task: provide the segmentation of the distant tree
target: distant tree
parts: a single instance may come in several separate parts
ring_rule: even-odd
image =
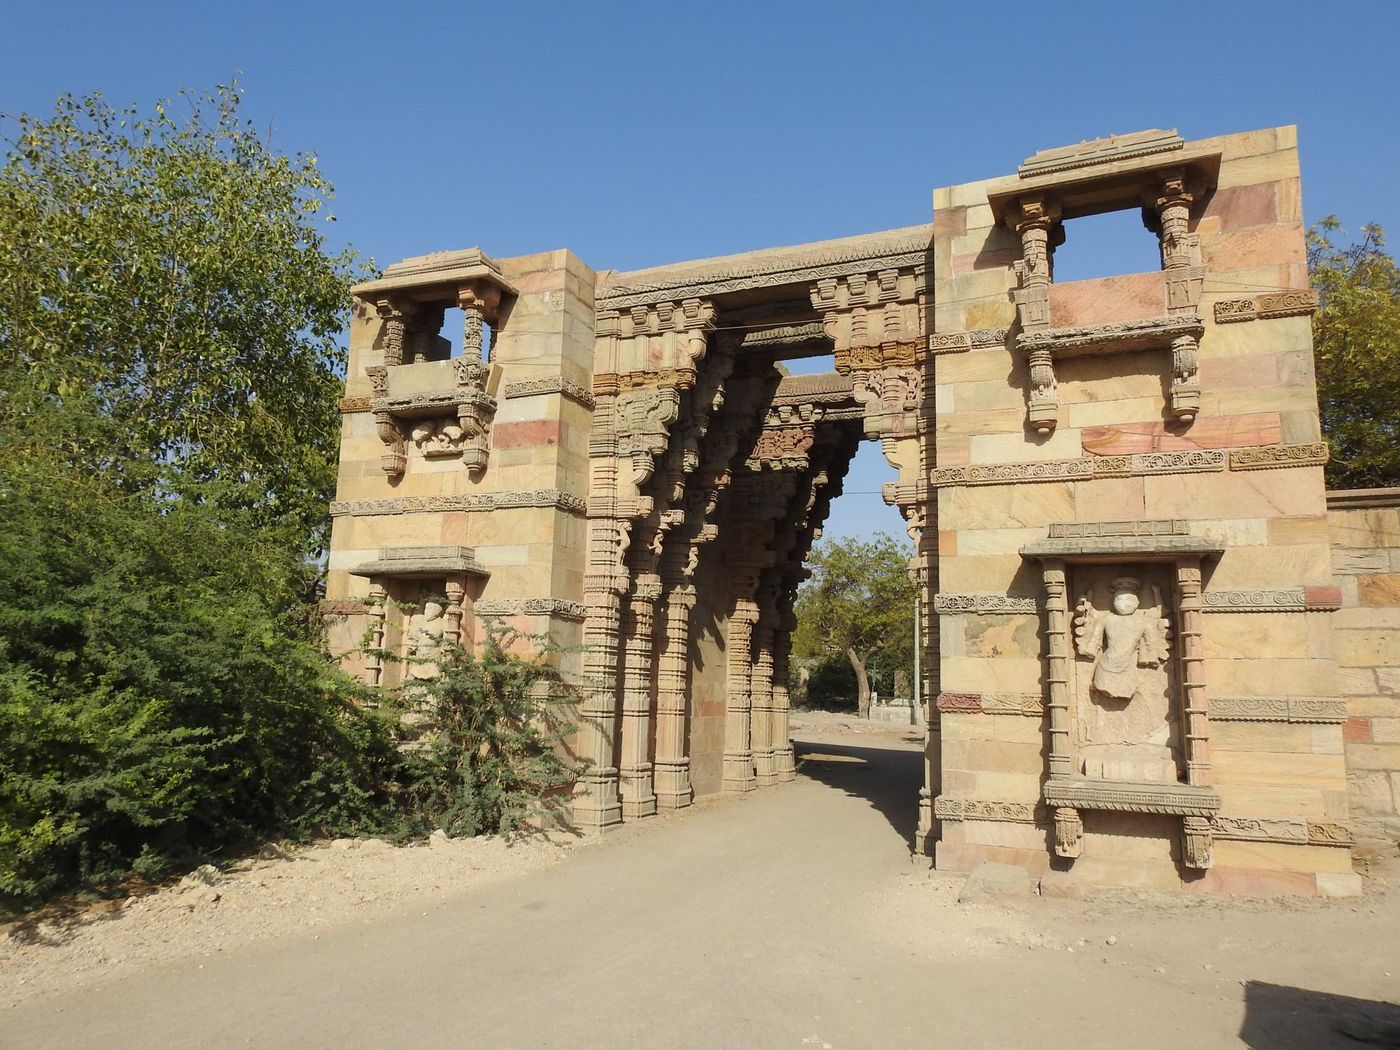
[[[859,715],[868,717],[870,706],[869,664],[881,654],[898,650],[912,651],[912,608],[915,590],[908,577],[908,563],[913,548],[882,532],[867,541],[828,541],[815,547],[810,560],[813,576],[801,587],[795,609],[798,621],[793,650],[797,656],[819,658],[836,652],[845,656],[854,672]]]
[[[76,469],[109,471],[127,488],[159,482],[166,490],[213,482],[199,497],[253,510],[259,520],[286,523],[285,541],[315,551],[326,537],[326,503],[333,491],[343,361],[338,339],[347,319],[349,285],[360,272],[351,252],[328,253],[319,215],[333,191],[310,155],[280,155],[240,114],[237,84],[156,104],[152,115],[112,107],[99,96],[61,98],[52,117],[3,117],[5,156],[0,172],[0,434],[23,435],[39,401],[52,401],[62,410],[47,417],[62,430],[34,437],[70,448]],[[92,410],[115,422],[98,448],[65,421]]]
[[[1323,434],[1331,446],[1331,459],[1326,469],[1328,485],[1335,488],[1362,488],[1400,485],[1400,272],[1393,257],[1384,250],[1384,232],[1378,224],[1363,226],[1361,241],[1340,248],[1333,239],[1344,232],[1336,216],[1328,216],[1309,230],[1307,239],[1310,280],[1322,300],[1312,323]]]

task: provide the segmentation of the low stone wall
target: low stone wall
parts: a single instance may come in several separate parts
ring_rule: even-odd
[[[1327,497],[1334,571],[1342,593],[1342,607],[1334,616],[1334,633],[1340,691],[1347,700],[1348,718],[1344,731],[1351,814],[1358,839],[1400,840],[1400,488],[1330,492]]]

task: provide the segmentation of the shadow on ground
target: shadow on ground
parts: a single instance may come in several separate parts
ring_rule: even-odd
[[[917,826],[919,793],[922,783],[922,751],[892,746],[834,744],[793,739],[798,775],[862,799],[883,815],[907,847],[912,847]]]
[[[1255,1050],[1318,1050],[1329,1047],[1400,1047],[1400,1008],[1392,1004],[1250,980],[1245,987],[1246,1014],[1240,1033],[1241,1041]]]

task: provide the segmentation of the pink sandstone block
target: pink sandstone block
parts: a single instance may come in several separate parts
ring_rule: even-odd
[[[559,443],[562,430],[562,421],[545,419],[500,424],[493,428],[492,439],[492,447],[499,449],[555,445]]]
[[[1165,284],[1163,274],[1159,271],[1054,284],[1051,288],[1051,323],[1053,327],[1068,327],[1099,324],[1128,319],[1159,316],[1165,313]]]
[[[1113,455],[1278,443],[1282,440],[1280,415],[1275,412],[1197,420],[1189,425],[1159,420],[1083,428],[1081,442],[1085,451],[1097,455]]]

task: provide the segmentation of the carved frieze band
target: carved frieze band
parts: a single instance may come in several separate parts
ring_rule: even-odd
[[[1329,458],[1329,446],[1323,442],[1315,443],[1285,444],[1231,449],[1229,460],[1231,470],[1269,469],[1287,467],[1325,465]]]
[[[1219,839],[1343,847],[1349,848],[1352,844],[1352,834],[1346,826],[1337,823],[1271,818],[1231,817],[1214,816],[1208,818],[1212,834]]]
[[[934,612],[941,614],[1036,614],[1039,609],[1038,599],[1033,597],[988,593],[966,594],[940,593],[934,596]]]
[[[928,347],[930,352],[936,355],[966,352],[971,350],[1004,345],[1010,330],[1006,328],[983,329],[966,332],[935,333],[929,337]]]
[[[321,614],[327,616],[344,616],[362,614],[370,612],[372,607],[360,599],[354,598],[341,598],[337,599],[323,599],[318,604],[318,608]]]
[[[1131,521],[1091,522],[1086,523],[1072,522],[1050,523],[1049,538],[1058,539],[1124,537],[1179,536],[1189,535],[1189,523],[1183,519],[1144,519]]]
[[[345,396],[340,399],[340,409],[342,413],[349,413],[368,412],[372,409],[373,398],[369,396]]]
[[[970,465],[936,468],[930,472],[929,484],[936,487],[1046,482],[1108,477],[1130,477],[1161,474],[1266,469],[1322,465],[1328,461],[1328,447],[1324,442],[1215,449],[1200,449],[1083,457],[1072,459]]]
[[[1044,714],[1044,699],[1039,693],[975,693],[941,692],[936,699],[936,709],[942,713],[979,713],[997,715],[1012,715],[1038,717]]]
[[[587,608],[581,603],[546,597],[497,597],[477,600],[472,608],[476,616],[546,615],[565,620],[584,621]]]
[[[1212,721],[1262,721],[1300,723],[1344,723],[1347,718],[1346,700],[1338,698],[1272,696],[1217,696],[1209,699],[1209,715]]]
[[[546,377],[538,379],[521,381],[505,384],[502,396],[508,399],[557,393],[589,409],[595,408],[595,399],[591,391],[578,384],[561,377]]]
[[[1039,806],[1033,803],[985,800],[940,796],[934,798],[934,816],[941,821],[967,821],[976,820],[1021,823],[1037,823]]]
[[[342,501],[333,501],[330,505],[331,516],[378,516],[420,513],[475,512],[503,509],[550,507],[573,513],[584,514],[585,501],[576,495],[556,489],[477,494],[458,496],[430,496]]]
[[[1310,289],[1277,293],[1266,293],[1246,298],[1217,301],[1214,306],[1214,320],[1219,324],[1312,314],[1318,308],[1319,300],[1316,292]]]
[[[1205,591],[1202,596],[1203,611],[1249,612],[1302,611],[1305,607],[1303,588],[1288,588],[1286,589]]]

